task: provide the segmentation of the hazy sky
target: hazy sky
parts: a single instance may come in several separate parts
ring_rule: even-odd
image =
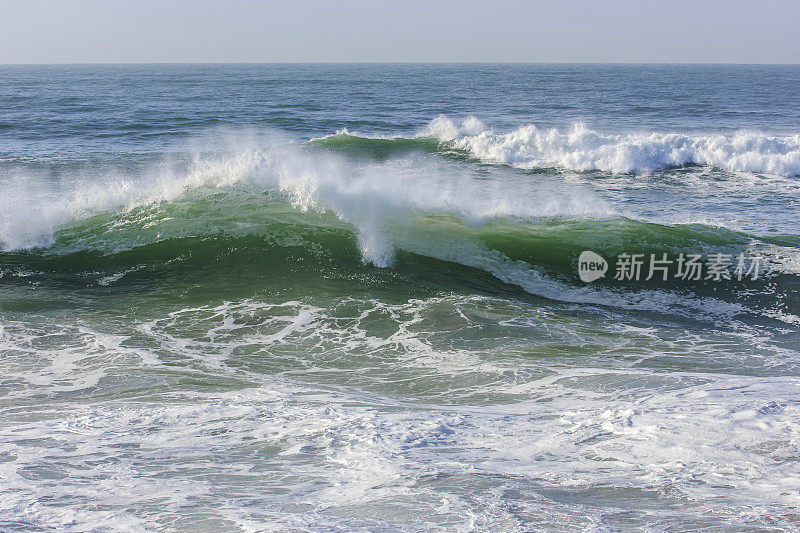
[[[800,0],[645,0],[543,1],[497,0],[493,1],[451,0],[329,0],[257,1],[249,0],[0,0],[0,63],[149,62],[428,61],[611,62],[717,62],[800,63]]]

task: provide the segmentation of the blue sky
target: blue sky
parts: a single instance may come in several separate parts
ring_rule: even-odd
[[[673,62],[800,63],[800,38],[796,37],[800,18],[800,3],[796,0],[743,1],[739,0],[653,1],[643,0],[549,1],[497,0],[493,1],[343,0],[328,1],[176,0],[0,0],[0,63],[171,62],[507,61],[524,62]]]

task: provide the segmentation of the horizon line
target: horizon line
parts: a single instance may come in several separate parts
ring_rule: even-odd
[[[773,63],[751,62],[719,62],[707,61],[693,62],[671,61],[532,61],[513,61],[509,60],[481,61],[370,61],[354,60],[356,61],[118,61],[111,62],[101,61],[75,62],[20,62],[0,63],[0,66],[68,66],[153,65],[528,65],[683,65],[687,66],[698,65],[743,66],[799,66],[800,62],[777,62]]]

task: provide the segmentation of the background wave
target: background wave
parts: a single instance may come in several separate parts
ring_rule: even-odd
[[[566,169],[582,172],[594,170],[616,173],[641,174],[690,165],[704,166],[731,171],[771,174],[788,177],[800,176],[800,135],[772,136],[757,132],[743,130],[733,134],[692,135],[680,133],[644,133],[606,134],[591,130],[584,123],[576,123],[570,129],[540,128],[533,124],[525,125],[506,133],[496,133],[474,116],[458,121],[441,115],[435,119],[417,137],[363,137],[344,130],[316,141],[322,145],[345,149],[354,153],[366,153],[375,157],[411,150],[461,154],[489,163],[507,164],[522,169]]]

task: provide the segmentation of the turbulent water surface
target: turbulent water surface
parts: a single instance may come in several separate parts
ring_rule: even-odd
[[[114,66],[0,67],[0,530],[317,530],[740,529],[795,530],[800,518],[800,68],[775,66],[272,65]],[[615,259],[622,254],[677,255],[700,254],[705,268],[714,254],[762,258],[761,275],[727,279],[613,279]],[[578,278],[578,256],[591,249],[611,263],[606,276],[588,284]]]

